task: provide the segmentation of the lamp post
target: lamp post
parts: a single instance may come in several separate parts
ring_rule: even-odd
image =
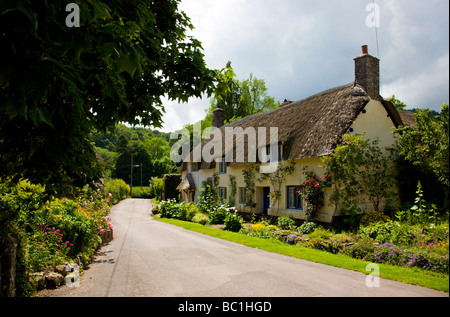
[[[132,195],[133,183],[133,167],[138,167],[141,165],[133,165],[133,154],[131,154],[131,167],[130,184],[130,195]],[[141,181],[142,183],[142,180]]]

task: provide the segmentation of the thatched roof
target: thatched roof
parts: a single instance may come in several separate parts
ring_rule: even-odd
[[[370,99],[362,88],[352,83],[325,91],[302,100],[294,102],[287,102],[277,109],[267,112],[252,115],[220,128],[223,136],[225,127],[240,127],[244,129],[248,127],[265,127],[268,135],[270,127],[278,127],[278,140],[282,144],[283,160],[291,160],[324,156],[332,153],[336,144],[349,129],[354,121],[370,100]],[[396,126],[401,124],[401,119],[396,110],[387,102],[382,102]],[[245,163],[233,161],[228,165],[235,166],[249,164],[247,152],[248,148],[247,139],[245,136],[244,141]],[[215,162],[208,163],[203,161],[200,166],[201,169],[215,168]],[[202,147],[210,140],[203,140]],[[233,149],[236,153],[236,144]],[[223,145],[223,155],[225,153]]]
[[[415,120],[414,112],[412,111],[404,110],[400,110],[402,111],[398,111],[404,125],[407,126],[415,128],[417,126]]]
[[[191,190],[196,190],[196,188],[194,180],[191,173],[188,173],[182,180],[180,184],[178,185],[176,189],[179,190],[186,190],[184,191]]]

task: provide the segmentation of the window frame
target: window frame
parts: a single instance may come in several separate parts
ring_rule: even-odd
[[[219,174],[226,174],[227,172],[227,164],[224,158],[222,158],[219,162]]]
[[[227,187],[220,187],[218,188],[219,192],[219,197],[221,201],[222,202],[226,202],[227,200]]]
[[[239,187],[239,204],[245,204],[246,192],[246,187]]]
[[[301,211],[303,211],[303,198],[301,194],[302,193],[297,193],[298,191],[298,187],[300,186],[296,186],[292,185],[293,186],[287,186],[286,188],[287,192],[286,197],[286,209]],[[296,207],[291,207],[290,204],[290,189],[293,189],[294,191],[294,206]],[[299,201],[300,203],[300,208],[299,205]]]

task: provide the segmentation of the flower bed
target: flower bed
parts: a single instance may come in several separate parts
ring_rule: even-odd
[[[1,213],[0,218],[5,225],[0,230],[0,242],[4,239],[13,239],[17,242],[17,258],[13,261],[17,263],[16,288],[16,296],[25,296],[33,294],[34,288],[32,276],[36,272],[41,272],[68,263],[79,263],[85,266],[90,263],[95,252],[103,242],[111,239],[113,226],[108,215],[113,201],[110,193],[105,193],[99,188],[95,190],[86,188],[78,193],[77,198],[47,198],[45,192],[45,188],[40,185],[33,185],[25,179],[16,184],[6,183],[0,183],[0,205]]]
[[[429,225],[426,230],[421,227],[393,221],[384,216],[371,215],[358,232],[337,234],[320,226],[313,222],[306,222],[299,226],[295,226],[295,222],[287,217],[279,217],[275,226],[264,220],[257,223],[242,225],[242,218],[236,214],[233,208],[228,208],[224,206],[217,206],[211,209],[208,213],[200,212],[193,203],[187,204],[171,200],[161,202],[161,217],[174,218],[196,222],[204,225],[223,224],[227,220],[234,223],[226,224],[225,229],[260,238],[278,240],[286,243],[320,250],[336,254],[343,254],[354,258],[377,263],[383,263],[406,267],[416,267],[420,269],[449,274],[449,238],[448,221],[439,226]],[[187,212],[192,216],[186,217]]]
[[[383,263],[405,267],[416,267],[420,269],[449,274],[448,235],[448,226],[443,225],[437,228],[431,229],[425,234],[421,231],[396,222],[390,223],[386,226],[375,224],[373,226],[380,229],[377,235],[375,228],[366,228],[357,233],[350,233],[336,234],[313,223],[307,222],[300,226],[289,230],[265,223],[258,223],[244,226],[239,233],[266,239],[274,239],[282,241],[288,244],[301,246],[320,250],[336,254],[343,254],[354,258],[377,263]],[[399,242],[400,246],[384,241],[390,237]],[[399,232],[404,231],[403,235],[410,237],[404,240]],[[371,232],[372,237],[366,233]],[[413,231],[414,237],[410,238]],[[279,223],[285,223],[284,219]],[[389,231],[386,227],[394,230]]]

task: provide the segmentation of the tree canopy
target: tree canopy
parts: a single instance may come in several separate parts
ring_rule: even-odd
[[[207,110],[207,114],[205,120],[207,122],[206,126],[211,126],[212,118],[212,114],[215,109],[220,108],[225,111],[225,122],[229,123],[250,115],[257,113],[265,112],[279,107],[280,103],[275,101],[275,99],[267,94],[268,89],[263,79],[259,79],[250,74],[249,78],[241,81],[234,76],[228,77],[226,83],[227,89],[215,94],[211,101],[210,107]],[[228,62],[227,67],[231,68],[231,63]]]
[[[209,96],[220,87],[221,80],[224,76],[220,71],[208,69],[205,64],[200,41],[186,35],[186,30],[194,28],[185,13],[178,10],[179,0],[158,0],[149,2],[136,0],[113,0],[106,2],[98,0],[78,0],[80,27],[67,27],[66,18],[69,13],[65,11],[67,1],[55,0],[34,1],[30,0],[5,0],[0,2],[0,45],[4,62],[0,64],[0,177],[25,177],[32,181],[61,187],[66,184],[82,186],[100,177],[100,169],[96,158],[93,144],[89,141],[89,133],[95,129],[102,131],[113,129],[117,123],[122,122],[137,125],[160,127],[164,110],[162,96],[185,103],[191,95],[199,97],[206,92]]]

